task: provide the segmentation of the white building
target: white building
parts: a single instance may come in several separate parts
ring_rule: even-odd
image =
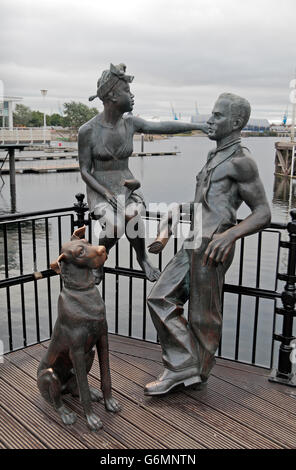
[[[24,98],[18,97],[5,97],[5,95],[2,99],[0,96],[0,127],[6,128],[13,129],[13,103],[16,102],[20,101]]]
[[[24,98],[18,97],[0,97],[0,144],[23,143],[50,143],[51,139],[51,134],[50,129],[38,127],[39,128],[27,127],[14,127],[13,122],[13,103],[20,101]]]

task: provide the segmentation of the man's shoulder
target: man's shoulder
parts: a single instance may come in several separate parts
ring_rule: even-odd
[[[240,180],[238,181],[248,180],[251,178],[255,178],[258,174],[258,170],[257,165],[255,161],[251,155],[251,152],[246,148],[240,146],[235,153],[231,161],[231,163],[235,179]]]

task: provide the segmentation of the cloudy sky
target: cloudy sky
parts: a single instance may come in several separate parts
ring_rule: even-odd
[[[289,85],[296,72],[296,0],[111,0],[1,0],[0,57],[0,77],[4,84],[4,94],[10,96],[22,96],[25,105],[51,113],[60,110],[64,102],[72,100],[88,103],[87,97],[95,93],[97,78],[110,64],[127,63],[127,72],[135,76],[132,88],[135,98],[134,114],[171,118],[171,103],[177,113],[185,117],[195,113],[195,101],[200,113],[208,113],[219,93],[228,91],[240,94],[251,101],[253,117],[265,117],[271,120],[281,120],[289,101]],[[49,89],[44,106],[39,89]],[[95,105],[102,110],[101,103],[96,99]]]

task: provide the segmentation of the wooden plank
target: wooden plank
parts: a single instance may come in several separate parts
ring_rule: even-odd
[[[25,405],[21,411],[22,415],[27,414],[27,418],[21,422],[26,423],[33,428],[36,425],[31,420],[31,413],[35,410],[35,422],[38,416],[39,423],[38,427],[43,429],[44,433],[48,427],[48,422],[55,423],[58,427],[58,436],[64,440],[68,448],[125,448],[125,447],[104,431],[93,433],[88,429],[84,417],[77,413],[77,422],[72,426],[67,426],[62,423],[59,416],[52,407],[43,400],[36,385],[36,381],[23,371],[11,363],[5,372],[5,380],[9,386],[14,388],[18,395],[22,395],[18,399],[18,407],[20,407],[21,402],[25,401]],[[53,429],[53,436],[56,436],[56,429]],[[60,442],[58,448],[64,448]],[[49,448],[56,448],[50,444]]]
[[[46,447],[42,442],[26,429],[12,416],[5,410],[0,408],[0,419],[1,439],[3,443],[5,448],[12,449],[45,449]]]
[[[114,415],[106,411],[104,407],[100,404],[94,404],[94,408],[102,420],[106,431],[111,432],[113,436],[120,440],[125,444],[128,444],[129,448],[166,448],[168,443],[170,443],[170,439],[161,439],[161,433],[172,434],[173,428],[162,429],[160,435],[155,436],[155,431],[161,424],[159,419],[154,419],[152,423],[150,417],[139,411],[137,407],[133,405],[132,409],[128,408],[128,400],[123,400],[120,394],[114,393],[114,397],[121,402],[123,409],[120,414]],[[34,357],[30,357],[31,361],[35,361],[33,368],[27,367],[27,373],[34,375],[34,370],[38,365],[40,357],[44,354],[44,348],[38,345],[32,348],[28,348],[24,354],[28,354],[28,349],[33,356]],[[66,398],[65,396],[65,401],[75,412],[79,411],[82,416],[84,414],[80,403],[77,404],[72,397]],[[96,388],[101,387],[97,378],[89,377],[89,383]],[[142,426],[141,430],[138,426],[139,422]]]
[[[143,391],[142,387],[136,386],[132,380],[134,374],[130,367],[124,366],[119,367],[121,374],[116,374],[111,365],[113,390],[115,390],[122,396],[127,398],[137,405],[136,410],[140,407],[141,411],[141,417],[137,413],[133,419],[138,419],[137,423],[142,426],[145,423],[145,430],[148,430],[147,421],[145,422],[145,416],[149,416],[149,420],[151,420],[151,414],[154,416],[151,424],[151,432],[155,434],[155,429],[158,429],[157,434],[161,437],[162,433],[165,432],[166,442],[170,444],[169,448],[200,448],[209,447],[204,443],[212,440],[215,433],[206,426],[199,429],[195,429],[197,424],[193,419],[190,426],[182,415],[182,421],[186,421],[186,426],[180,426],[179,422],[175,423],[174,414],[169,406],[166,413],[156,413],[143,405]],[[223,436],[217,436],[217,448],[236,448],[240,446]],[[98,362],[96,359],[91,372],[91,376],[95,377],[99,377],[99,367]],[[133,409],[129,408],[130,411],[129,416],[131,415]],[[125,408],[128,404],[124,402]],[[120,375],[124,373],[124,378]],[[37,352],[36,346],[34,351]]]
[[[291,390],[294,390],[290,388],[289,394],[281,392],[273,387],[273,385],[268,382],[263,384],[266,386],[263,386],[256,381],[252,381],[250,377],[246,377],[242,376],[241,372],[234,370],[228,370],[228,374],[226,376],[222,367],[215,367],[214,375],[219,378],[226,381],[255,395],[275,405],[279,408],[285,411],[289,410],[289,413],[296,415],[296,399],[295,401],[296,394]]]
[[[200,392],[197,397],[196,392],[185,392],[200,402],[205,403],[212,408],[221,412],[240,423],[242,423],[259,434],[272,441],[276,444],[288,448],[295,448],[296,444],[295,436],[279,426],[276,425],[267,418],[245,407],[243,402],[239,404],[224,396],[223,393],[219,393],[212,390],[208,387],[206,391]]]
[[[161,353],[161,348],[159,343],[156,343],[148,341],[144,341],[141,339],[132,338],[120,335],[109,333],[108,337],[109,339],[109,346],[115,345],[117,344],[135,347],[140,349],[157,351]],[[44,342],[45,345],[50,342]]]
[[[279,161],[279,165],[281,166],[285,174],[288,174],[287,169],[287,158],[286,161],[284,159],[280,151],[281,150],[276,149],[276,155]]]
[[[147,434],[147,433],[126,421],[124,412],[120,412],[120,414],[114,414],[106,411],[105,407],[101,404],[94,403],[93,405],[95,411],[101,419],[104,425],[104,430],[120,441],[129,448],[137,448],[141,449],[146,448],[166,448],[165,444],[162,444],[155,438],[154,433]],[[65,396],[63,399],[68,406],[71,409],[82,416],[85,421],[85,427],[86,423],[82,407],[78,400],[70,397]],[[33,357],[30,357],[31,361],[35,363],[32,369],[27,368],[27,373],[31,375],[35,368],[40,362]],[[91,378],[89,380],[90,385],[98,389],[100,386],[99,381]],[[122,403],[121,396],[114,393],[114,397],[118,399]],[[37,348],[35,348],[35,353],[39,356]],[[154,430],[157,423],[154,423],[153,428]],[[42,347],[42,353],[44,353],[44,349]]]
[[[35,434],[45,446],[52,449],[63,449],[86,448],[86,446],[69,434],[65,434],[62,428],[53,420],[49,420],[47,416],[34,405],[27,400],[23,395],[18,392],[14,388],[1,378],[0,379],[0,399],[1,407],[9,412],[14,418],[18,420],[25,429]]]
[[[237,372],[241,377],[244,381],[255,382],[264,388],[270,390],[276,390],[280,393],[290,396],[294,398],[295,390],[293,393],[294,388],[282,384],[272,383],[267,380],[270,374],[270,370],[268,369],[259,367],[224,359],[217,358],[216,365],[213,369],[215,372],[216,368],[221,368],[221,371],[226,375]]]
[[[116,335],[109,335],[109,350],[112,352],[118,352],[133,355],[136,357],[148,358],[155,361],[162,362],[161,357],[161,350],[160,345],[151,343],[146,343],[141,340],[133,340],[129,338],[117,337],[116,339]]]
[[[296,407],[295,397],[279,390],[267,382],[268,370],[218,359],[207,388],[201,392],[188,389],[169,394],[165,398],[147,397],[143,396],[143,386],[162,370],[160,345],[114,335],[110,335],[110,356],[114,396],[124,405],[120,415],[109,414],[100,403],[93,405],[106,426],[104,430],[106,448],[110,448],[110,440],[124,447],[131,448],[175,448],[176,443],[182,448],[296,448],[296,425],[295,421]],[[43,402],[36,386],[36,373],[38,362],[43,355],[49,342],[5,355],[6,368],[4,379],[2,373],[0,399],[5,388],[3,410],[22,427],[44,445],[49,445],[44,440],[44,435],[34,434],[37,425],[27,427],[33,413],[33,420],[37,421],[36,413],[45,414],[47,420],[58,420],[55,424],[63,434],[69,433],[69,428],[57,423],[60,419],[51,407]],[[65,397],[65,403],[78,414],[78,433],[71,430],[73,437],[86,447],[91,447],[95,444],[84,435],[87,430],[81,404],[71,397]],[[89,378],[89,383],[93,386],[99,387],[99,367],[96,359]],[[20,406],[21,401],[31,409],[25,415]],[[0,447],[5,445],[0,436]],[[44,423],[39,423],[40,428],[45,427]],[[9,390],[15,400],[9,397]],[[15,411],[13,407],[14,402],[17,406]],[[96,437],[100,433],[91,433]]]
[[[256,366],[250,364],[246,364],[241,362],[234,361],[229,359],[216,358],[216,363],[218,366],[222,366],[228,368],[238,370],[244,372],[248,372],[253,375],[254,374],[255,375],[267,377],[270,373],[268,369],[262,367]]]
[[[30,174],[34,173],[39,174],[47,173],[60,172],[79,171],[79,165],[74,163],[75,164],[69,165],[59,165],[61,166],[55,165],[51,165],[44,167],[39,166],[33,167],[19,167],[15,169],[15,173],[20,174]],[[9,174],[10,172],[9,168],[2,168],[1,171],[2,174]]]
[[[223,384],[214,383],[212,387],[211,382],[215,382],[215,377],[212,376],[209,381],[208,389],[203,392],[187,392],[194,398],[198,400],[202,398],[202,402],[211,406],[216,401],[218,405],[214,408],[219,411],[219,401],[225,403],[225,405],[233,403],[229,408],[233,407],[236,412],[234,415],[228,415],[237,421],[240,416],[246,418],[246,423],[240,419],[239,421],[248,425],[253,422],[256,424],[256,426],[252,427],[258,434],[258,430],[268,439],[276,443],[278,438],[281,445],[288,447],[293,447],[296,442],[294,435],[290,429],[290,424],[284,423],[278,424],[269,414],[269,418],[259,412],[254,413],[253,409],[249,407],[249,403],[245,403],[245,397],[243,397],[240,403],[236,398],[234,403],[227,394],[227,390],[223,390]],[[156,374],[160,372],[162,368],[158,364],[154,364],[154,372]],[[208,403],[204,398],[209,396],[213,399]],[[239,407],[235,404],[241,405],[241,412]],[[259,427],[257,428],[257,423],[260,423]],[[289,423],[294,421],[290,419]],[[224,407],[220,410],[223,411]],[[213,388],[214,391],[210,390]],[[294,423],[292,425],[294,428]]]
[[[295,416],[288,411],[283,409],[280,409],[273,404],[249,392],[248,390],[234,386],[233,384],[218,378],[212,375],[209,380],[211,383],[211,388],[218,391],[237,404],[243,404],[243,406],[270,420],[270,427],[277,425],[277,428],[285,428],[287,432],[295,435],[295,446],[296,444],[296,423]]]
[[[113,385],[116,389],[125,391],[124,393],[146,410],[160,417],[165,421],[173,425],[176,429],[181,430],[185,434],[195,439],[203,445],[209,448],[213,448],[213,441],[215,444],[214,448],[238,448],[242,447],[238,443],[233,441],[222,433],[216,432],[209,426],[193,418],[188,414],[184,413],[184,395],[180,394],[172,394],[165,397],[165,399],[159,398],[152,399],[143,395],[143,387],[147,380],[147,375],[138,369],[133,369],[131,374],[124,374],[125,367],[123,361],[111,354],[111,364]],[[98,366],[96,361],[93,368],[94,372]]]
[[[130,400],[130,397],[125,395],[122,386],[117,387],[113,380],[113,394],[120,402],[122,406],[122,410],[119,416],[122,417],[133,426],[129,430],[130,433],[134,426],[143,431],[151,437],[158,441],[158,448],[164,447],[171,448],[206,448],[202,445],[190,437],[185,435],[180,431],[170,424],[163,421],[160,417],[156,416],[145,409],[139,407],[139,401]],[[95,387],[98,387],[99,368],[97,360],[95,361],[93,373],[89,377],[89,384]],[[43,352],[34,347],[34,356],[39,359]],[[130,372],[130,368],[128,367],[127,376]],[[120,430],[121,423],[117,424],[117,425]]]
[[[279,427],[278,432],[274,437],[272,432],[270,439],[270,434],[269,429],[274,423],[269,422],[266,416],[262,415],[263,424],[260,428],[264,429],[264,433],[258,431],[256,426],[252,426],[250,427],[250,423],[255,422],[255,423],[260,422],[260,414],[250,412],[250,416],[248,416],[248,409],[243,409],[242,413],[247,419],[246,424],[242,421],[237,419],[237,415],[240,409],[241,408],[237,407],[235,409],[236,412],[228,417],[236,422],[244,425],[254,431],[257,437],[253,435],[253,442],[252,444],[254,447],[256,440],[260,447],[267,448],[291,447],[291,444],[295,442],[294,438],[288,435],[288,443],[284,437],[284,430]],[[154,379],[155,375],[162,370],[162,365],[154,363],[151,368],[150,374]],[[278,434],[282,440],[281,444],[277,443]],[[146,378],[147,379],[142,386],[147,382],[151,380],[151,376]],[[118,368],[119,374],[123,369],[123,365]],[[203,416],[205,423],[207,418],[206,412]],[[136,373],[133,370],[133,380],[135,380]],[[228,403],[232,403],[228,396],[227,396]],[[215,408],[219,413],[219,407]],[[208,404],[203,401],[204,406]],[[137,383],[141,384],[141,382],[137,380]],[[232,423],[229,422],[230,429]],[[134,349],[131,349],[129,344],[130,351]],[[222,396],[224,393],[222,390]],[[213,388],[216,390],[216,387]],[[233,430],[233,424],[232,427]]]
[[[92,433],[87,427],[86,419],[83,412],[82,407],[73,400],[73,402],[69,403],[69,407],[77,414],[78,418],[77,422],[72,427],[61,425],[66,431],[70,430],[77,433],[77,437],[82,440],[87,440],[88,447],[95,448],[125,448],[126,446],[117,441],[113,438],[112,433],[109,435],[104,428],[104,432]],[[59,417],[52,407],[43,400],[39,393],[39,391],[35,382],[36,372],[38,365],[38,360],[32,365],[33,359],[25,353],[24,350],[18,351],[18,358],[15,353],[13,353],[14,357],[12,360],[15,365],[18,365],[18,370],[16,374],[17,379],[23,372],[22,369],[27,361],[25,371],[26,369],[27,378],[26,380],[30,386],[28,390],[30,397],[34,402],[39,403],[42,410],[48,412],[59,424],[60,420]]]
[[[244,423],[239,423],[231,418],[222,413],[218,410],[214,410],[210,407],[207,406],[206,402],[197,404],[191,401],[187,398],[183,398],[184,404],[190,414],[194,414],[198,419],[211,426],[218,432],[222,430],[225,434],[247,448],[281,448],[281,446],[266,438],[244,425]],[[151,365],[148,360],[129,358],[126,355],[123,359],[129,362],[133,362],[133,364],[151,374],[151,370],[155,370],[155,366],[158,374],[161,370],[158,365],[153,364]]]

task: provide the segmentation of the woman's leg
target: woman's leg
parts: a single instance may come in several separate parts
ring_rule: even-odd
[[[147,279],[152,282],[154,282],[158,279],[160,275],[160,271],[150,264],[148,257],[145,245],[145,226],[140,213],[144,210],[143,204],[131,203],[126,207],[125,220],[125,232],[128,239],[134,249],[136,253],[137,260],[140,266],[146,275]]]
[[[124,218],[124,214],[115,214],[113,208],[109,205],[104,204],[101,209],[98,209],[96,215],[96,223],[100,225],[94,228],[95,234],[98,234],[99,241],[98,244],[105,246],[108,254],[112,247],[116,244],[123,234],[125,229]],[[100,284],[104,274],[104,270],[103,265],[97,269],[93,270],[96,280],[96,284]]]

